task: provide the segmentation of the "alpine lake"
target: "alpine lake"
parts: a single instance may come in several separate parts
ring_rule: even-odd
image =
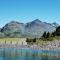
[[[0,60],[60,60],[60,51],[56,51],[54,50],[55,51],[50,50],[52,51],[42,50],[35,50],[27,48],[22,49],[12,48],[0,48]]]

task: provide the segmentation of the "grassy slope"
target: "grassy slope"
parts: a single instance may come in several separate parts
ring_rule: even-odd
[[[22,40],[25,41],[25,38],[0,38],[0,42],[4,43],[7,42],[7,43],[10,42],[22,42]],[[41,39],[37,39],[36,43],[34,43],[40,46],[44,45],[50,41],[44,41]],[[60,36],[56,36],[52,39],[56,40],[60,40]]]
[[[26,41],[25,40],[25,38],[0,38],[0,43],[4,43],[7,42],[5,43],[13,42],[17,42],[15,43],[20,42]]]
[[[37,39],[36,44],[40,46],[47,44],[49,41],[48,40],[44,41],[41,39]],[[53,40],[49,42],[51,42],[55,40],[57,41],[60,40],[60,36],[57,36],[53,37]]]

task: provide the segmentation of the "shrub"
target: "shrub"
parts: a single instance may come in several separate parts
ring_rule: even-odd
[[[60,27],[59,25],[56,29],[56,35],[60,36]]]
[[[46,32],[44,32],[42,36],[42,37],[46,38]]]

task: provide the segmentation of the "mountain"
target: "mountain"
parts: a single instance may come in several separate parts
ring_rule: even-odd
[[[51,24],[54,26],[57,27],[59,26],[59,24],[55,22]]]
[[[6,24],[1,30],[1,32],[3,32],[8,36],[12,36],[13,38],[16,34],[16,37],[19,33],[19,35],[24,33],[24,29],[25,25],[22,23],[17,22],[15,21],[11,21],[11,22]]]
[[[38,19],[35,20],[26,24],[25,31],[26,29],[26,34],[33,36],[32,35],[35,37],[39,37],[43,35],[42,34],[44,33],[44,31],[48,32],[49,30],[50,33],[54,31],[56,28],[49,23],[43,22]]]
[[[47,33],[49,30],[50,33],[56,30],[56,29],[55,25],[54,27],[53,24],[48,23],[40,21],[39,19],[34,19],[36,20],[26,23],[26,24],[14,21],[12,21],[8,23],[3,27],[2,26],[1,32],[5,34],[6,36],[13,37],[41,37],[45,30]]]

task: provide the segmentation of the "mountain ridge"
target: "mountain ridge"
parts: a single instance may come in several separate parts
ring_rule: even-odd
[[[56,24],[53,26],[54,25],[46,22],[43,22],[38,19],[34,19],[36,20],[26,23],[26,24],[15,21],[12,21],[8,23],[3,27],[0,29],[0,33],[1,32],[10,37],[17,37],[15,36],[20,37],[41,37],[44,32],[44,31],[52,33],[50,32],[52,32],[56,30],[56,25],[55,27]]]

